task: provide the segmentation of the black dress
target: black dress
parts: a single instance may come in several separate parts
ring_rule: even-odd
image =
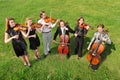
[[[30,34],[29,32],[29,36],[34,35],[35,33],[36,36],[36,38],[33,37],[29,38],[30,45],[30,49],[34,50],[38,48],[37,47],[41,46],[40,45],[40,41],[38,35],[34,32],[37,30],[35,29],[31,29]]]
[[[12,45],[14,50],[17,57],[24,55],[28,54],[27,53],[27,45],[25,41],[22,36],[21,32],[19,31],[14,31],[13,28],[9,28],[6,32],[8,33],[10,37],[17,35],[19,35],[19,38],[17,39],[12,39]]]

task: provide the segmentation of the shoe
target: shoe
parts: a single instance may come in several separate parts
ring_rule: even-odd
[[[24,66],[27,66],[26,62],[25,64],[24,62]]]
[[[49,50],[48,53],[51,53],[51,50]]]
[[[41,57],[35,57],[35,59],[37,62],[40,58]]]
[[[78,59],[79,61],[81,57],[78,57]]]
[[[93,70],[93,72],[96,72],[98,70]]]
[[[31,67],[31,64],[29,62],[28,66]]]
[[[70,54],[68,54],[66,56],[68,60],[70,58]]]
[[[44,55],[44,58],[48,57],[46,56],[48,55]]]

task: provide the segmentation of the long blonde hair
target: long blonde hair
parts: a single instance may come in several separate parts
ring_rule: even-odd
[[[25,23],[26,26],[27,24],[27,22],[28,20],[32,20],[32,18],[28,17],[27,16]]]

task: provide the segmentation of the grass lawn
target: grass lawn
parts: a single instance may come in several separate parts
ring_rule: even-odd
[[[120,23],[120,1],[118,0],[0,0],[0,80],[120,80],[120,57],[119,59],[120,53],[120,27],[119,29]],[[7,44],[4,43],[5,20],[6,17],[14,17],[16,22],[19,23],[23,24],[25,20],[26,17],[30,17],[34,19],[32,20],[36,23],[39,18],[39,14],[41,10],[45,10],[48,16],[50,15],[50,11],[52,11],[52,17],[62,19],[68,22],[72,29],[75,27],[77,19],[81,16],[85,17],[85,22],[95,27],[95,29],[98,24],[103,23],[107,29],[108,27],[109,29],[109,35],[112,41],[112,45],[106,45],[106,50],[103,54],[102,56],[104,59],[96,72],[92,72],[90,68],[88,68],[88,64],[89,64],[86,58],[87,52],[86,48],[96,30],[90,30],[85,38],[85,42],[83,52],[83,57],[79,60],[77,59],[77,55],[74,54],[74,38],[73,34],[69,35],[71,36],[71,46],[70,44],[71,55],[70,59],[67,60],[65,55],[62,60],[59,58],[59,54],[57,52],[57,46],[59,45],[51,43],[51,46],[52,52],[46,59],[42,58],[41,60],[37,61],[34,60],[33,51],[28,49],[30,60],[32,64],[32,68],[26,67],[24,67],[20,59],[15,56],[11,43],[11,42]],[[43,42],[42,35],[38,33],[39,37],[41,41],[40,51],[40,55],[43,55]],[[52,33],[54,34],[56,28],[53,28]],[[26,42],[28,43],[28,47],[29,45],[28,41],[26,38]],[[58,37],[56,41],[59,41]]]

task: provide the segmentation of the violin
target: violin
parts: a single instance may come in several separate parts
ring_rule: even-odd
[[[38,23],[32,23],[31,26],[31,28],[41,28],[42,26],[42,24]]]
[[[46,23],[50,22],[55,23],[56,21],[56,19],[55,18],[51,18],[47,16],[46,17],[44,20]]]
[[[93,27],[88,25],[89,24],[82,23],[84,24],[79,24],[79,27],[82,28],[86,29],[87,26],[89,26],[89,28],[93,30],[94,28]]]
[[[65,34],[61,34],[63,35],[60,35],[60,43],[58,47],[58,52],[61,54],[68,54],[69,52],[68,41],[69,43],[69,36]]]
[[[21,31],[26,31],[27,29],[26,25],[16,24],[14,28],[12,28],[16,31],[23,30]]]

